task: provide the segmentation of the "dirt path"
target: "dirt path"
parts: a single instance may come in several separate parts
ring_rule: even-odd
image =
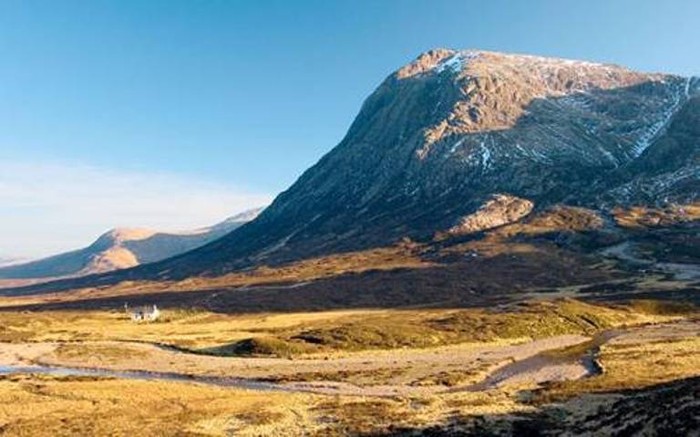
[[[692,280],[700,278],[700,266],[696,264],[668,263],[658,262],[648,259],[641,258],[636,254],[634,244],[627,241],[603,250],[601,253],[605,256],[617,258],[624,261],[642,266],[650,266],[663,272],[672,273],[677,280]]]
[[[623,242],[605,249],[601,252],[602,255],[612,257],[635,264],[645,265],[649,265],[653,264],[653,261],[647,259],[643,259],[638,257],[634,254],[633,245],[628,241]]]

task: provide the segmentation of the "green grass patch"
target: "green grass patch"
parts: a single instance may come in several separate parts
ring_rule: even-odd
[[[219,356],[261,356],[286,358],[307,353],[313,351],[313,347],[307,344],[282,339],[275,337],[256,337],[254,338],[244,339],[230,344],[216,347],[198,350],[196,353]]]
[[[525,303],[507,311],[476,309],[461,310],[439,317],[428,313],[421,315],[400,312],[390,315],[349,321],[343,324],[308,328],[288,337],[294,341],[300,341],[326,348],[345,350],[412,348],[431,347],[466,342],[485,342],[503,339],[542,338],[569,334],[592,335],[602,330],[634,320],[635,314],[624,307],[615,309],[568,299],[551,302]]]
[[[525,338],[541,338],[569,334],[577,334],[590,335],[600,330],[614,326],[624,319],[625,315],[610,309],[569,299],[552,303],[546,302],[526,304],[518,310],[510,312],[468,311],[459,312],[448,317],[431,321],[431,325],[440,330],[457,333],[460,339],[467,340],[486,341],[498,339]]]
[[[439,345],[447,342],[448,333],[441,332],[428,326],[412,323],[404,323],[392,319],[388,320],[376,320],[365,322],[355,322],[329,328],[322,328],[307,330],[292,338],[308,343],[340,349],[352,350],[371,349],[390,349],[406,347],[426,347]]]

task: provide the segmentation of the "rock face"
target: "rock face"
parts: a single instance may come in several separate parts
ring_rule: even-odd
[[[693,79],[692,96],[670,119],[666,127],[659,132],[652,146],[645,149],[640,156],[603,178],[598,179],[592,191],[605,193],[598,198],[606,200],[608,205],[631,204],[651,205],[679,200],[689,203],[700,198],[700,97],[698,97],[698,81]]]
[[[532,211],[534,204],[528,200],[502,194],[498,194],[488,201],[475,212],[461,219],[459,223],[447,232],[454,235],[474,233],[513,223],[518,221],[526,216]]]
[[[473,213],[494,194],[503,193],[532,202],[537,208],[561,202],[595,208],[620,203],[688,201],[698,198],[700,126],[700,81],[672,75],[639,73],[614,65],[477,51],[439,50],[429,51],[388,77],[365,102],[343,141],[304,174],[250,225],[190,255],[186,261],[191,273],[218,273],[252,264],[282,262],[301,257],[391,243],[404,236],[421,239],[460,225],[461,218]],[[160,274],[169,275],[182,271],[183,260],[158,265]]]
[[[211,227],[176,233],[167,233],[144,229],[114,229],[102,235],[91,245],[86,248],[27,263],[10,265],[0,269],[0,279],[33,279],[72,276],[72,277],[107,272],[159,261],[194,249],[223,236],[258,216],[261,209],[254,209],[229,218],[223,222]]]

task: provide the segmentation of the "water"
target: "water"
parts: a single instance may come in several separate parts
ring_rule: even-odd
[[[31,366],[14,366],[0,365],[0,375],[25,374],[34,374],[60,376],[83,376],[116,378],[138,380],[169,381],[199,383],[215,386],[259,390],[290,391],[290,389],[280,385],[267,382],[231,377],[205,376],[198,376],[174,373],[160,372],[130,371],[68,367],[35,365]]]

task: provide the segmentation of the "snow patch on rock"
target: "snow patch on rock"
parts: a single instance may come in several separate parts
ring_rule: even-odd
[[[441,73],[448,70],[454,73],[458,73],[465,69],[469,62],[470,61],[478,57],[479,53],[470,51],[461,51],[445,59],[439,63],[435,66],[434,71],[438,73]]]
[[[491,159],[491,151],[487,146],[486,148],[485,142],[480,143],[480,148],[481,164],[482,168],[487,169],[490,167]]]
[[[682,86],[679,86],[677,91],[673,98],[671,105],[661,115],[660,119],[652,125],[642,134],[633,147],[632,150],[634,157],[638,157],[662,134],[682,105],[688,99],[690,94],[691,78],[687,78]]]

